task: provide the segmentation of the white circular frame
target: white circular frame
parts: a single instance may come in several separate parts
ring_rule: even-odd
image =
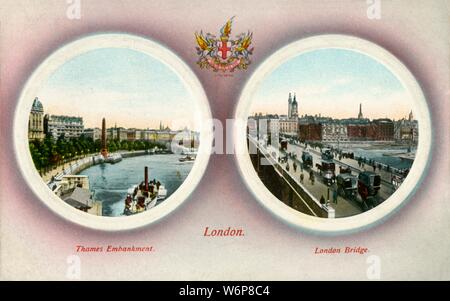
[[[288,45],[276,52],[263,62],[253,74],[246,84],[242,92],[235,112],[236,124],[234,131],[236,139],[236,158],[240,171],[247,185],[259,202],[272,213],[289,224],[300,228],[308,232],[331,235],[351,233],[368,228],[382,222],[400,208],[408,200],[420,183],[428,166],[432,142],[432,136],[430,114],[425,97],[417,81],[407,68],[394,56],[382,47],[363,39],[351,36],[331,34],[315,36],[299,40]],[[252,164],[248,153],[246,139],[246,126],[254,94],[263,80],[281,65],[292,58],[308,52],[328,48],[337,48],[350,50],[362,53],[381,63],[397,77],[412,99],[413,113],[417,117],[419,129],[419,141],[416,156],[409,174],[403,183],[386,201],[374,208],[363,213],[354,216],[331,219],[321,218],[302,213],[286,205],[271,193],[259,178]]]
[[[107,33],[86,36],[65,45],[54,52],[35,70],[25,85],[19,98],[14,118],[14,146],[21,173],[36,195],[52,210],[64,218],[79,225],[97,230],[116,231],[133,229],[151,224],[167,215],[183,203],[197,186],[205,171],[208,163],[212,145],[212,127],[208,121],[212,119],[208,100],[200,82],[193,72],[180,58],[167,48],[146,38],[123,33]],[[187,89],[197,101],[194,109],[198,110],[195,121],[200,131],[200,141],[198,155],[188,176],[179,188],[166,200],[150,210],[132,216],[114,217],[95,216],[76,209],[66,203],[58,197],[47,187],[34,166],[28,146],[28,123],[30,108],[38,90],[47,80],[50,75],[66,62],[81,54],[103,48],[125,48],[141,52],[159,60],[176,73]]]

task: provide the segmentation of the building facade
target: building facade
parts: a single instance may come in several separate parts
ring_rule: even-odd
[[[154,129],[140,129],[132,128],[115,127],[107,129],[107,140],[130,141],[130,142],[137,141],[143,141],[160,142],[164,143],[169,142],[181,131],[173,131],[168,128],[160,130]],[[85,131],[91,137],[93,137],[92,130],[94,129],[89,129]],[[100,140],[101,132],[99,136],[95,135],[95,137]]]
[[[75,138],[79,137],[83,134],[84,130],[83,117],[77,117],[61,115],[51,115],[46,119],[47,125],[47,131],[52,135],[55,140],[62,136],[66,139]]]
[[[419,143],[418,142],[418,121],[414,119],[412,112],[412,110],[409,115],[408,119],[404,118],[394,122],[394,137],[396,141],[401,142],[407,142],[415,144]]]
[[[322,139],[322,124],[320,123],[300,123],[298,129],[298,139],[303,142],[308,141],[321,141]]]
[[[28,130],[28,136],[29,140],[40,140],[44,139],[45,135],[44,130],[44,111],[42,103],[39,101],[38,97],[36,97],[33,102],[29,117]]]
[[[348,137],[350,141],[370,141],[375,140],[376,134],[376,127],[375,125],[371,123],[366,123],[368,124],[349,124],[347,125],[347,129]]]
[[[359,105],[359,111],[356,118],[338,119],[317,115],[306,115],[298,116],[298,105],[295,94],[289,93],[288,102],[288,115],[263,115],[260,113],[249,118],[249,132],[255,132],[255,126],[260,138],[264,138],[260,134],[270,134],[276,132],[288,136],[296,137],[301,141],[320,141],[332,143],[354,141],[393,141],[396,139],[417,141],[417,122],[413,120],[412,112],[408,120],[404,119],[396,123],[391,120],[386,118],[370,120],[364,117],[362,110],[362,104]]]
[[[389,119],[385,118],[383,119],[379,119],[373,120],[373,122],[376,126],[376,135],[375,140],[380,141],[393,141],[394,139],[394,122]]]
[[[291,136],[297,136],[298,132],[298,119],[296,118],[294,119],[280,118],[278,122],[279,126],[279,131],[282,135],[283,134]]]
[[[299,131],[298,136],[301,141],[320,141],[333,143],[337,142],[356,141],[394,141],[395,132],[400,136],[407,131],[411,132],[410,128],[400,130],[400,125],[398,131],[396,131],[394,122],[387,118],[371,120],[363,117],[362,106],[360,103],[358,118],[334,119],[318,115],[310,116],[306,115],[299,117]]]
[[[277,116],[278,122],[277,126],[278,126],[279,133],[290,136],[298,136],[298,105],[295,92],[293,98],[291,93],[289,93],[288,100],[288,112],[287,116],[283,115],[284,116]]]
[[[95,141],[100,139],[101,137],[101,129],[99,128],[89,128],[84,130],[84,135],[88,138],[90,138],[94,140]]]
[[[249,135],[251,137],[256,139],[256,138],[258,134],[258,123],[257,119],[253,117],[249,117],[247,123],[247,135]]]
[[[292,99],[291,93],[289,93],[288,100],[288,115],[287,115],[289,119],[297,119],[298,117],[298,104],[297,102],[295,92],[293,97]]]
[[[322,133],[322,141],[327,142],[344,142],[349,140],[347,132],[347,125],[339,121],[335,121],[331,122],[327,122],[323,123],[321,127]]]

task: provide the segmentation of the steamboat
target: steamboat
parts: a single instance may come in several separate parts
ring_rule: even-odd
[[[144,181],[139,184],[133,186],[128,189],[127,194],[125,201],[124,215],[130,215],[146,211],[156,206],[157,202],[166,198],[167,192],[164,185],[155,179],[149,182],[148,173],[148,168],[149,167],[145,166],[144,175]]]

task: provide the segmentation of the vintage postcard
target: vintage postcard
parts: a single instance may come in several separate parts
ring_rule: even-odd
[[[363,280],[449,280],[449,186],[450,67],[449,2],[444,0],[417,1],[357,0],[241,1],[83,0],[5,0],[0,7],[0,130],[0,280]],[[271,287],[238,289],[240,295],[270,295]],[[204,295],[202,291],[183,286],[178,295]],[[208,299],[226,293],[206,290]]]

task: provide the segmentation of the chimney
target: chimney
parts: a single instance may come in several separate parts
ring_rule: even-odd
[[[148,168],[149,167],[145,166],[145,170],[144,174],[145,180],[145,191],[148,192],[149,190],[148,174]]]

